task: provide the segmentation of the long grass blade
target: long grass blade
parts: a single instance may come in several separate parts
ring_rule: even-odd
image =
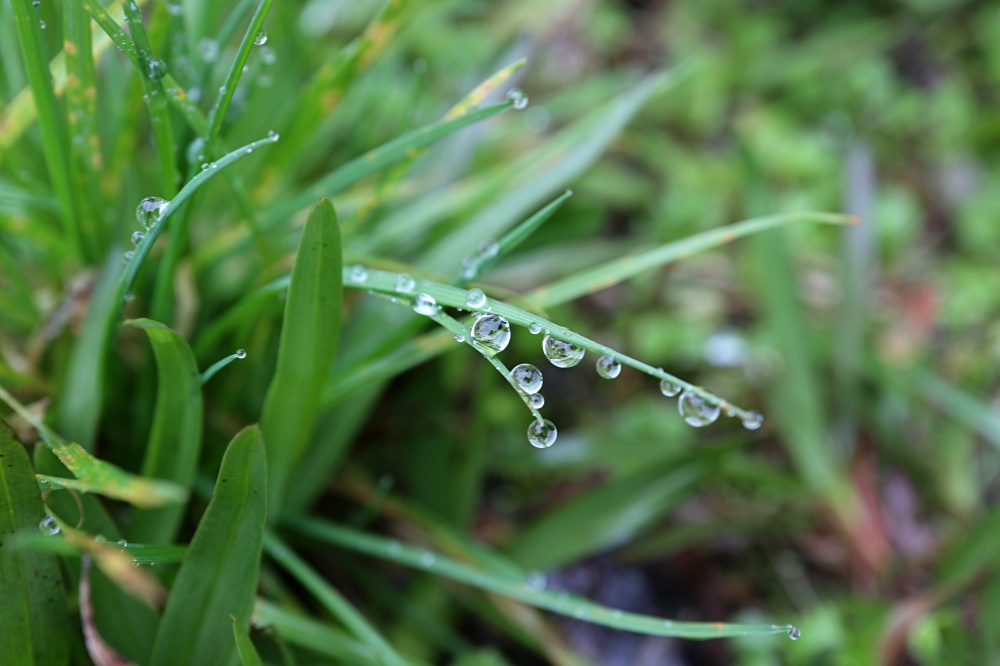
[[[378,666],[380,662],[375,657],[365,646],[345,632],[298,613],[288,610],[258,598],[254,610],[254,623],[272,627],[279,636],[290,643],[309,649],[338,663],[366,666]]]
[[[263,666],[263,663],[252,642],[248,634],[246,629],[242,626],[237,618],[232,617],[232,628],[239,658],[242,666]]]

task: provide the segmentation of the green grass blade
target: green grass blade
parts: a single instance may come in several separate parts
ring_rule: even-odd
[[[273,558],[315,597],[317,601],[335,617],[371,651],[379,662],[388,666],[405,666],[406,662],[379,633],[360,612],[353,607],[340,593],[331,586],[291,549],[273,534],[267,533],[264,539],[264,549]]]
[[[368,649],[345,632],[305,616],[258,599],[254,611],[254,623],[272,627],[279,636],[290,643],[306,648],[331,659],[340,664],[358,664],[362,666],[378,666],[379,663]]]
[[[247,632],[247,630],[243,629],[238,619],[234,617],[232,619],[232,626],[237,650],[242,666],[263,666],[263,663],[254,646]]]
[[[308,443],[318,411],[319,397],[334,357],[340,329],[342,260],[339,226],[333,206],[325,197],[312,208],[300,240],[285,306],[276,371],[267,392],[262,412],[261,425],[267,445],[270,475],[269,496],[272,500],[273,515],[277,515],[288,477]]]
[[[147,318],[125,322],[146,332],[152,346],[157,366],[158,380],[155,410],[142,470],[145,477],[169,480],[190,489],[194,481],[201,449],[203,404],[200,378],[193,352],[182,337],[164,325]],[[128,538],[148,543],[170,543],[176,535],[184,513],[184,505],[170,505],[158,509],[136,512],[129,526]]]
[[[230,443],[223,458],[213,496],[199,524],[173,584],[153,648],[151,666],[182,663],[195,664],[225,664],[236,655],[236,645],[229,639],[231,616],[246,624],[249,620],[258,579],[263,528],[267,512],[266,489],[266,459],[260,431],[256,425],[241,430]]]
[[[17,530],[38,532],[39,524],[46,516],[32,466],[24,448],[5,424],[0,422],[0,589],[4,590],[0,596],[0,654],[5,663],[33,666],[62,665],[69,659],[68,622],[62,586],[62,577],[56,557],[52,553],[14,548],[8,542]]]
[[[295,530],[313,539],[408,566],[523,602],[530,605],[580,620],[637,633],[695,639],[786,634],[795,629],[791,625],[703,623],[699,622],[680,622],[607,608],[583,598],[561,592],[543,590],[532,577],[517,579],[477,569],[442,555],[356,530],[318,520],[297,518],[288,523]]]

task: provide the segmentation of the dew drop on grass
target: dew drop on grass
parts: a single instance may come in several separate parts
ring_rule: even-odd
[[[50,535],[58,534],[61,530],[60,526],[56,522],[53,516],[47,515],[39,524],[39,529],[43,534]]]
[[[550,421],[546,419],[541,421],[535,420],[529,426],[527,432],[528,440],[531,445],[537,448],[548,448],[556,441],[557,435],[557,430],[554,424]]]
[[[268,65],[273,65],[276,60],[276,54],[274,50],[270,47],[260,49],[260,57],[263,64]]]
[[[790,640],[797,640],[801,635],[800,630],[794,626],[789,626],[787,634]]]
[[[500,246],[497,241],[490,239],[483,242],[480,246],[478,254],[479,261],[481,262],[485,260],[494,258],[499,254]]]
[[[198,51],[200,56],[204,62],[209,63],[215,62],[219,54],[219,48],[218,43],[210,38],[205,37],[198,43]]]
[[[41,4],[41,0],[33,0],[31,4],[35,7],[39,7]]]
[[[760,412],[754,411],[749,411],[742,419],[742,424],[745,429],[750,430],[757,430],[763,425],[764,417]]]
[[[265,29],[261,28],[255,36],[253,43],[256,46],[260,46],[264,45],[268,41],[268,37],[267,33]]]
[[[436,559],[435,554],[429,551],[427,551],[422,554],[420,561],[422,566],[429,568],[435,563]]]
[[[39,26],[41,30],[45,30],[47,26],[46,22],[44,20],[40,20],[39,22]]]
[[[531,364],[520,364],[511,369],[511,378],[520,390],[524,393],[530,395],[535,394],[541,389],[543,382],[543,378],[542,374],[538,368]]]
[[[350,271],[350,278],[352,282],[359,284],[366,282],[368,278],[368,273],[364,266],[358,265],[354,265]]]
[[[531,395],[528,399],[528,405],[535,409],[540,409],[544,406],[545,402],[545,398],[540,393],[536,393]]]
[[[508,91],[506,97],[507,101],[512,102],[512,108],[516,110],[522,110],[526,108],[529,101],[527,96],[521,89],[515,88]]]
[[[128,542],[124,539],[120,539],[117,543],[120,547],[125,548],[128,546]]]
[[[660,390],[663,395],[667,397],[675,397],[681,391],[681,387],[674,383],[668,379],[662,379],[660,383]]]
[[[475,309],[482,308],[486,303],[486,296],[482,289],[474,288],[468,291],[466,297],[466,305],[470,308]]]
[[[508,346],[511,336],[509,321],[504,318],[494,314],[486,314],[479,317],[472,327],[471,332],[472,338],[482,345],[495,352],[501,352]]]
[[[138,245],[142,241],[144,237],[144,233],[141,231],[134,231],[131,237],[131,241],[133,245]]]
[[[541,333],[542,329],[541,325],[536,322],[531,322],[528,327],[529,332],[534,335]]]
[[[454,336],[455,340],[460,343],[464,343],[466,340],[466,336],[460,333]]]
[[[167,65],[162,59],[156,58],[149,58],[146,63],[146,72],[149,78],[155,80],[161,79],[166,75],[168,70]]]
[[[581,347],[568,342],[562,341],[547,335],[543,340],[543,353],[550,362],[557,367],[562,368],[568,368],[576,366],[583,358],[585,354],[585,350]]]
[[[279,140],[280,136],[277,132],[273,130],[269,130],[267,135],[269,139],[273,142],[277,142]]]
[[[606,355],[599,358],[596,364],[596,370],[599,376],[606,379],[613,379],[619,376],[622,368],[621,364],[610,355]]]
[[[235,353],[235,357],[238,359],[242,359],[246,358],[247,354],[247,353],[244,349],[240,348]]]
[[[136,209],[136,219],[143,229],[148,230],[159,220],[163,210],[168,206],[169,201],[163,199],[158,197],[148,197],[141,200]]]
[[[134,256],[134,252],[130,250],[131,251],[127,251],[122,255],[123,263],[125,263],[126,264],[130,262]]]
[[[529,573],[524,582],[525,587],[533,591],[540,591],[545,589],[547,585],[547,580],[545,574],[538,572]]]
[[[710,424],[717,420],[720,413],[720,409],[718,405],[712,405],[699,396],[686,390],[681,396],[678,403],[678,408],[680,413],[684,418],[685,422],[694,427],[702,427]]]
[[[429,295],[424,293],[420,293],[414,298],[413,309],[416,313],[426,316],[432,316],[438,313],[440,309],[435,299]]]
[[[412,293],[416,285],[415,280],[410,276],[406,274],[400,274],[396,276],[394,288],[396,292],[406,294]]]

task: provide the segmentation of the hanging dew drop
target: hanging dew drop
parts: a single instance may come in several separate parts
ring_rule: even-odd
[[[541,333],[542,329],[541,325],[536,322],[531,322],[528,327],[529,332],[534,335]]]
[[[131,261],[134,256],[134,252],[130,250],[131,251],[127,251],[122,255],[123,263],[127,264]]]
[[[535,420],[529,426],[527,432],[528,440],[531,445],[537,448],[548,448],[557,440],[557,430],[554,424],[550,421],[546,419],[541,421]]]
[[[787,633],[789,639],[794,641],[798,639],[801,635],[800,630],[794,626],[789,626]]]
[[[466,297],[466,304],[469,308],[476,309],[482,308],[486,303],[487,299],[483,290],[476,288],[468,290]]]
[[[680,413],[684,418],[685,422],[694,427],[703,427],[712,423],[718,419],[720,412],[719,406],[711,404],[699,396],[686,390],[681,396],[678,402],[678,408]]]
[[[240,349],[236,350],[235,354],[234,354],[237,359],[245,359],[247,355],[247,353],[244,349],[240,348]]]
[[[562,368],[568,368],[576,366],[583,358],[586,352],[583,348],[568,342],[562,341],[547,335],[543,340],[543,353],[550,362],[557,367]]]
[[[253,43],[256,46],[261,46],[267,43],[268,39],[268,35],[265,29],[261,28],[255,36]]]
[[[163,199],[158,197],[148,197],[141,200],[136,209],[136,219],[143,229],[148,230],[159,220],[163,210],[169,205],[169,201]]]
[[[350,271],[350,277],[351,281],[357,284],[361,284],[367,281],[368,277],[368,273],[364,266],[358,265],[354,265]]]
[[[542,374],[538,368],[531,364],[520,364],[511,369],[511,378],[520,390],[524,393],[530,395],[535,394],[541,389],[543,382],[543,378]]]
[[[497,241],[491,239],[485,241],[480,245],[479,254],[480,262],[484,260],[491,259],[497,256],[501,247]]]
[[[39,529],[42,533],[50,536],[58,534],[61,530],[60,526],[56,522],[53,516],[47,515],[39,524]]]
[[[521,89],[515,88],[508,91],[506,97],[507,101],[512,102],[512,108],[516,110],[522,110],[526,108],[529,101],[527,96]]]
[[[267,135],[269,139],[273,142],[277,142],[279,140],[280,136],[277,132],[273,130],[269,130]]]
[[[413,303],[413,310],[418,314],[426,316],[432,316],[438,313],[440,309],[435,299],[431,296],[422,292],[416,296]]]
[[[124,539],[120,539],[122,540],[117,541],[117,545],[123,548],[125,548],[128,546],[128,542]]]
[[[545,399],[540,393],[536,393],[529,396],[528,402],[529,406],[535,409],[541,409],[545,403]]]
[[[394,288],[396,292],[406,294],[412,293],[416,285],[415,280],[410,276],[406,274],[400,274],[396,276]]]
[[[131,241],[133,245],[138,245],[142,241],[144,237],[144,233],[140,231],[134,231],[131,237]]]
[[[460,333],[454,335],[455,340],[460,343],[464,343],[466,340],[466,336]]]
[[[596,364],[596,370],[599,376],[606,379],[613,379],[619,376],[622,368],[621,364],[610,355],[606,355],[599,358]]]
[[[508,346],[511,336],[509,323],[505,318],[492,314],[485,314],[477,319],[471,330],[471,336],[477,342],[496,353],[501,352]]]
[[[763,425],[764,419],[763,415],[759,412],[755,411],[749,411],[742,419],[742,424],[745,429],[750,430],[757,430]]]
[[[149,58],[146,63],[146,72],[149,78],[155,80],[161,79],[166,75],[168,70],[167,65],[164,61],[158,58]]]
[[[682,388],[668,379],[662,379],[660,383],[660,390],[663,395],[667,397],[674,397],[680,393],[681,389]]]

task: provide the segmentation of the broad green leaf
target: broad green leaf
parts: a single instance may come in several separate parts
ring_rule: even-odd
[[[126,323],[146,332],[152,346],[157,365],[158,379],[156,405],[142,470],[143,476],[172,481],[185,488],[190,488],[194,480],[201,448],[203,406],[200,377],[194,356],[186,341],[177,333],[160,323],[147,319],[138,319]],[[147,543],[169,543],[175,538],[184,512],[184,505],[171,505],[156,509],[136,512],[129,526],[128,538]]]
[[[64,665],[69,659],[68,622],[62,576],[55,556],[46,552],[14,548],[7,542],[17,530],[38,530],[45,513],[32,466],[24,448],[5,424],[0,421],[0,591],[0,662],[27,666]]]
[[[238,653],[242,666],[263,666],[263,663],[254,646],[246,630],[241,625],[238,619],[234,617],[232,619],[232,627]]]
[[[342,290],[341,246],[338,221],[332,204],[324,197],[313,207],[300,240],[285,306],[276,370],[266,396],[262,412],[261,427],[267,446],[270,482],[269,493],[273,515],[278,515],[288,476],[307,445],[316,419],[321,390],[331,367],[339,337]]]
[[[151,666],[178,664],[227,664],[236,654],[236,646],[228,637],[231,631],[231,616],[246,624],[249,620],[258,579],[263,528],[267,513],[266,459],[260,431],[257,426],[250,426],[239,432],[230,443],[223,458],[213,496],[200,522],[174,581],[153,648]]]

